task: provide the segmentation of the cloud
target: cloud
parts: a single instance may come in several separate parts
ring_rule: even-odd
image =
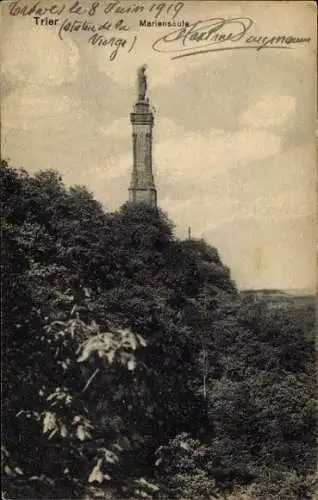
[[[205,182],[211,183],[216,175],[223,175],[226,171],[240,167],[242,168],[251,162],[261,160],[279,153],[281,144],[281,138],[264,130],[255,130],[246,128],[232,134],[221,130],[211,130],[208,134],[194,133],[168,139],[155,145],[154,152],[158,175],[174,183],[186,182],[190,185],[199,183],[204,186]]]
[[[259,127],[263,128],[287,125],[295,118],[296,105],[296,101],[295,97],[276,94],[270,94],[263,96],[257,101],[246,111],[244,113],[241,118],[241,124],[248,126]]]
[[[169,118],[161,117],[160,114],[158,116],[155,112],[155,130],[154,128],[155,141],[159,144],[167,140],[182,140],[186,133],[184,127],[179,125],[175,123],[175,121]]]
[[[99,134],[105,137],[108,136],[109,138],[113,137],[120,138],[128,138],[131,132],[131,127],[129,119],[130,117],[126,116],[113,120],[109,126],[104,126],[102,125],[98,128]]]
[[[75,80],[77,76],[79,57],[79,52],[75,42],[69,39],[60,40],[55,29],[38,27],[33,23],[29,26],[24,18],[17,18],[11,25],[2,41],[1,69],[8,81],[14,84],[21,83],[29,85],[36,85],[51,86],[60,85],[66,82],[71,82]]]
[[[186,237],[187,226],[191,226],[194,237],[204,237],[209,242],[218,247],[227,264],[233,269],[235,279],[247,286],[270,286],[270,280],[274,278],[289,287],[298,282],[305,287],[306,281],[311,282],[314,271],[312,252],[313,242],[315,238],[315,219],[316,203],[314,153],[308,144],[304,144],[259,161],[239,166],[235,169],[220,171],[215,174],[212,169],[203,176],[201,170],[194,169],[197,176],[189,179],[188,173],[175,179],[168,188],[158,192],[160,205],[177,224],[178,235],[182,238]],[[264,254],[267,268],[265,274],[260,275],[252,266],[251,262],[246,262],[246,255],[253,252],[257,245],[267,249]],[[298,258],[301,262],[297,272],[291,273]],[[275,256],[282,269],[276,269]],[[161,180],[158,173],[156,185],[160,186]],[[247,280],[253,275],[251,283]],[[303,264],[309,259],[309,264]]]
[[[315,223],[310,216],[306,217],[279,219],[265,219],[261,217],[248,217],[235,219],[235,240],[233,233],[233,222],[205,231],[204,236],[209,242],[217,247],[224,262],[230,266],[232,277],[244,287],[259,288],[267,287],[274,288],[306,288],[312,293],[315,289],[316,284],[315,263]]]
[[[74,111],[74,102],[71,97],[66,95],[60,96],[36,86],[28,86],[23,88],[18,88],[8,95],[3,102],[2,109],[3,129],[16,129],[32,131],[38,129],[39,125],[38,120],[45,119],[49,119],[53,117],[58,117],[62,119],[63,115]],[[44,127],[48,127],[48,123],[44,123]]]

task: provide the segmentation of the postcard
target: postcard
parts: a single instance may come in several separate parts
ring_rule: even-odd
[[[316,181],[317,130],[316,109],[317,39],[315,2],[307,1],[241,1],[5,0],[1,6],[1,152],[5,191],[3,240],[8,259],[3,311],[14,334],[8,334],[8,381],[5,459],[8,481],[4,498],[116,498],[222,498],[218,495],[243,494],[238,488],[251,487],[244,494],[255,498],[269,498],[263,473],[278,479],[277,499],[290,479],[311,481],[312,393],[304,373],[309,373],[313,304],[316,288]],[[218,331],[210,315],[215,300],[222,325],[226,314],[221,306],[233,295],[236,308],[239,300],[257,300],[271,310],[280,311],[283,303],[307,324],[292,326],[291,344],[308,358],[306,368],[299,359],[292,369],[292,354],[278,354],[288,364],[271,369],[270,357],[258,363],[278,376],[266,385],[259,372],[253,384],[239,372],[230,377],[238,362],[215,335],[211,349],[208,331]],[[283,408],[283,385],[292,399],[308,393],[300,403],[307,413],[299,425],[285,416],[294,429],[288,437],[278,417],[255,441],[252,449],[243,421],[225,424],[235,406],[229,383],[258,387],[261,395],[275,385]],[[80,330],[99,336],[109,323],[115,330],[101,348],[89,343],[97,358],[89,364],[82,337],[73,358],[87,367],[78,371],[80,394],[68,380],[72,357],[63,343],[61,330],[70,332],[71,343]],[[96,428],[104,418],[91,402],[108,383],[117,390],[105,405],[119,428],[108,426],[101,436]],[[176,361],[167,360],[168,371],[157,344],[160,331],[176,345]],[[257,331],[274,358],[280,348],[273,340],[276,334],[249,324],[249,332]],[[128,367],[124,378],[136,371],[140,391],[132,396],[131,382],[119,383],[115,363]],[[54,334],[52,361],[29,353],[44,352],[42,330]],[[267,465],[263,443],[284,443]],[[284,456],[298,447],[304,466],[301,470]],[[99,358],[105,354],[112,371],[107,380]],[[107,441],[96,453],[83,445],[103,439]],[[190,347],[187,355],[175,334],[179,328]],[[171,382],[169,370],[182,365],[186,371]],[[146,353],[140,362],[149,367],[138,369],[137,345]],[[307,347],[300,347],[293,336],[302,331]],[[258,400],[255,394],[245,408],[250,416]],[[243,332],[227,343],[243,347]],[[236,311],[237,333],[247,325]],[[237,467],[232,460],[239,447],[244,451]],[[201,446],[204,465],[197,463],[196,446]],[[180,457],[189,452],[189,471]],[[32,331],[38,339],[34,345],[27,342]],[[249,425],[261,425],[259,412]],[[147,355],[148,345],[156,345],[159,350]],[[34,378],[43,369],[43,386]],[[201,348],[193,343],[198,328]],[[152,358],[157,376],[150,376]],[[189,376],[197,370],[200,383]],[[196,476],[203,478],[200,486],[193,483]],[[259,359],[256,351],[244,358]],[[42,438],[26,437],[37,431]],[[188,389],[180,389],[183,376]],[[212,434],[220,426],[219,438]],[[195,358],[190,368],[191,351]],[[286,343],[288,336],[281,326]]]

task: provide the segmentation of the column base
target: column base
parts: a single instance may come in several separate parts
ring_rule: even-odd
[[[129,191],[129,201],[133,203],[145,203],[153,207],[157,207],[157,193],[155,188],[130,188]]]

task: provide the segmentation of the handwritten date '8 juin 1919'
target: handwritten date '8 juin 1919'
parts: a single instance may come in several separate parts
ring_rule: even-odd
[[[180,14],[184,6],[184,2],[148,2],[131,4],[130,2],[116,0],[112,2],[107,2],[95,0],[89,3],[79,0],[75,0],[72,2],[62,4],[59,2],[51,4],[40,0],[31,3],[20,0],[14,0],[9,7],[9,14],[12,16],[23,16],[21,17],[34,16],[61,15],[67,13],[72,14],[93,16],[97,13],[102,13],[106,15],[112,14],[113,15],[140,14],[150,13],[156,19],[160,16],[165,16],[174,19]]]

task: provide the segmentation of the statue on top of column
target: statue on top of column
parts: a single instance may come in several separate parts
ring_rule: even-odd
[[[142,65],[138,70],[138,100],[141,101],[145,100],[146,96],[147,88],[147,80],[145,72],[147,67],[146,65]]]

